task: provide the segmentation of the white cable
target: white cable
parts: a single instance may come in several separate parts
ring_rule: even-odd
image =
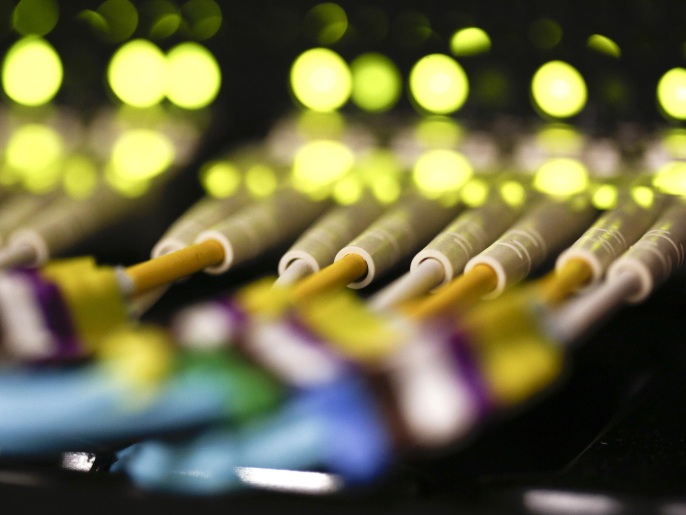
[[[442,282],[445,275],[444,265],[437,260],[432,258],[427,258],[420,263],[413,271],[404,275],[376,294],[369,299],[368,304],[371,309],[375,311],[382,311],[390,309],[406,301],[417,297],[429,291]]]
[[[548,318],[544,323],[555,340],[567,345],[575,341],[589,330],[624,304],[628,297],[635,294],[640,288],[640,278],[631,272],[625,272],[611,280],[607,280],[594,288],[567,303]]]
[[[297,259],[292,261],[289,265],[281,274],[277,279],[274,284],[275,287],[287,287],[292,285],[315,272],[310,263],[303,259]]]

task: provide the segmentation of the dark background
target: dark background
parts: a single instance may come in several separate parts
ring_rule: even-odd
[[[686,513],[686,353],[684,345],[686,281],[680,276],[663,287],[644,305],[626,308],[572,353],[568,374],[556,388],[531,405],[494,421],[465,445],[433,456],[404,456],[382,481],[370,488],[323,498],[256,492],[210,499],[175,498],[136,491],[123,479],[95,471],[86,475],[62,470],[54,462],[2,463],[0,470],[0,501],[7,512],[69,508],[103,513],[134,509],[170,511],[284,510],[346,512],[391,511],[395,512],[590,513],[583,501],[610,499],[594,512]],[[655,85],[665,70],[685,64],[686,2],[638,0],[550,1],[491,0],[470,2],[348,1],[343,5],[349,17],[349,31],[332,47],[348,60],[366,51],[381,51],[394,59],[405,78],[415,61],[428,53],[449,51],[448,40],[456,29],[474,24],[488,31],[493,45],[490,53],[460,60],[472,81],[472,95],[457,117],[484,125],[506,118],[535,120],[528,93],[529,81],[537,67],[550,59],[566,59],[581,71],[589,86],[589,105],[573,122],[589,134],[606,135],[628,125],[647,132],[667,124],[655,104]],[[201,194],[196,175],[197,164],[231,146],[263,135],[278,117],[293,108],[287,82],[289,66],[300,52],[317,45],[305,14],[318,2],[222,2],[223,22],[218,34],[204,43],[215,53],[223,69],[223,89],[211,112],[211,122],[195,162],[169,185],[166,197],[145,222],[125,223],[81,245],[73,253],[94,252],[103,262],[128,263],[143,259],[166,225]],[[117,45],[102,38],[76,16],[84,9],[98,7],[95,2],[61,1],[59,24],[47,38],[61,54],[68,75],[56,103],[76,108],[87,119],[102,105],[114,103],[103,80],[107,62]],[[275,270],[278,251],[221,279],[201,277],[175,287],[150,316],[159,320],[185,302],[227,291],[238,283]],[[542,18],[554,19],[562,29],[562,40],[552,48],[540,48],[531,38],[532,23]],[[595,32],[612,38],[622,49],[620,60],[589,50],[586,39]],[[0,0],[0,51],[18,38],[11,28],[12,2]],[[531,504],[537,491],[571,494],[554,512]],[[480,92],[479,79],[495,71],[506,79],[498,95]],[[182,33],[157,42],[164,50],[190,37]],[[395,109],[400,113],[413,112],[406,95]],[[142,21],[133,37],[145,37],[145,25]]]

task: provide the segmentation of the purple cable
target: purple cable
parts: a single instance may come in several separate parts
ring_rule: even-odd
[[[34,294],[43,316],[44,321],[57,343],[52,359],[67,359],[83,356],[83,346],[78,336],[68,309],[59,289],[55,284],[45,279],[36,270],[22,269],[14,272],[22,275],[31,285]]]
[[[472,393],[477,405],[480,417],[483,417],[494,409],[494,404],[492,400],[487,386],[480,371],[469,342],[468,335],[461,331],[457,330],[450,334],[447,341],[447,346],[461,377],[467,385]]]

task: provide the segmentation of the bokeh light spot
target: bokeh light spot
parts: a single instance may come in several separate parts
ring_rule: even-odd
[[[489,194],[489,185],[484,181],[477,178],[473,178],[466,183],[460,192],[461,198],[465,205],[472,208],[480,206],[484,204]]]
[[[565,196],[577,194],[585,191],[589,184],[589,176],[586,168],[579,160],[568,158],[554,158],[546,161],[537,171],[534,178],[533,184],[536,189],[544,193],[556,196]]]
[[[112,149],[111,158],[112,170],[115,175],[124,179],[135,180],[148,180],[166,171],[173,163],[175,156],[173,145],[165,135],[157,131],[146,129],[133,129],[122,133],[116,140]]]
[[[14,9],[12,19],[13,28],[19,33],[23,35],[34,35],[43,36],[52,31],[58,22],[59,14],[59,6],[55,0],[21,0]]]
[[[456,31],[453,35],[450,42],[450,48],[453,55],[458,56],[470,56],[488,52],[491,47],[491,41],[489,36],[483,29],[476,27],[469,27]]]
[[[216,198],[224,198],[233,194],[239,188],[241,181],[241,175],[239,169],[231,163],[224,161],[210,162],[202,168],[200,172],[200,180],[203,187],[207,194]]]
[[[432,54],[423,58],[415,64],[410,74],[409,83],[411,95],[419,106],[426,111],[438,114],[449,114],[459,109],[467,98],[469,87],[467,76],[461,66],[449,56],[441,54]]]
[[[5,151],[5,160],[7,165],[16,170],[26,172],[35,172],[49,168],[62,158],[64,150],[62,139],[56,131],[47,125],[37,124],[27,124],[20,127],[13,132],[7,144]]]
[[[78,154],[74,154],[66,159],[62,169],[64,169],[62,182],[64,190],[70,197],[79,199],[88,197],[94,191],[98,181],[98,173],[94,162],[86,156]]]
[[[338,4],[329,2],[315,5],[306,15],[303,23],[305,31],[309,33],[319,45],[330,45],[340,40],[344,35],[348,27],[348,19],[345,11]]]
[[[255,164],[249,168],[245,173],[245,182],[247,190],[256,197],[266,197],[272,194],[276,189],[278,185],[278,180],[274,169],[264,164]]]
[[[167,87],[167,61],[165,56],[157,46],[149,41],[139,39],[128,42],[117,50],[110,61],[107,73],[109,85],[116,96],[124,103],[136,107],[150,107],[160,102],[164,97]]]
[[[350,172],[354,164],[355,159],[351,150],[345,145],[339,142],[328,140],[316,140],[307,143],[298,150],[294,159],[292,177],[294,186],[305,193],[317,195],[331,187]]]
[[[137,10],[133,4],[128,0],[107,0],[97,9],[97,13],[101,15],[107,24],[106,37],[113,42],[119,42],[124,41],[132,36],[137,28],[139,19]]]
[[[583,109],[587,99],[587,90],[585,82],[580,73],[572,66],[562,61],[550,61],[539,68],[532,79],[531,90],[535,105],[545,114],[557,118],[566,118],[576,114]]]
[[[168,52],[167,85],[167,96],[172,103],[187,109],[196,109],[204,107],[210,104],[218,94],[221,84],[221,70],[216,60],[209,50],[196,43],[188,42],[177,45]]]
[[[616,58],[621,58],[621,49],[617,43],[608,37],[598,34],[592,34],[587,41],[587,46],[592,49],[600,53]]]
[[[631,189],[631,195],[635,202],[639,205],[645,208],[650,208],[653,204],[655,197],[655,193],[650,187],[646,186],[636,186]]]
[[[665,114],[671,118],[681,120],[686,119],[686,69],[682,68],[673,68],[664,74],[660,80],[657,87],[657,97],[659,105]]]
[[[526,199],[526,190],[519,182],[513,181],[507,181],[500,185],[499,190],[501,196],[506,203],[514,207],[518,207],[522,205]]]
[[[210,38],[218,32],[222,23],[222,13],[218,4],[213,0],[190,0],[182,6],[182,14],[194,38],[198,40],[205,40]]]
[[[383,112],[393,107],[400,97],[402,86],[402,81],[399,71],[393,62],[385,56],[375,53],[368,53],[359,56],[351,62],[352,84],[352,100],[357,106],[366,111],[373,112]]]
[[[559,44],[563,35],[562,29],[556,21],[549,18],[539,18],[530,25],[528,33],[530,41],[539,49],[546,50],[553,48]]]
[[[686,162],[680,161],[674,161],[665,164],[658,170],[653,180],[653,186],[663,193],[678,195],[686,195]]]
[[[55,96],[61,85],[63,77],[62,63],[57,53],[49,43],[38,37],[28,36],[16,42],[7,53],[4,60],[2,70],[2,84],[6,94],[14,101],[20,104],[30,106],[37,106],[47,103]]]
[[[452,150],[440,149],[425,151],[418,159],[413,170],[413,180],[418,189],[429,198],[437,198],[457,191],[473,177],[473,170],[469,161],[460,153]]]
[[[342,106],[348,99],[352,91],[352,80],[350,71],[346,63],[336,52],[323,48],[315,48],[305,52],[298,57],[291,68],[290,77],[291,88],[298,101],[307,108],[318,111],[332,111]]]
[[[592,196],[592,202],[595,208],[601,210],[606,210],[614,208],[617,205],[618,193],[616,186],[609,184],[602,184],[594,192]]]

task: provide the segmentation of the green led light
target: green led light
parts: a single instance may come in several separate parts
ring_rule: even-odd
[[[179,9],[175,4],[168,0],[149,0],[141,6],[141,16],[149,23],[149,36],[153,39],[165,39],[175,34],[180,27],[182,21]]]
[[[200,172],[200,180],[207,194],[216,198],[224,198],[233,194],[239,188],[241,181],[241,175],[239,169],[231,163],[220,161],[209,163],[202,168]]]
[[[402,168],[396,155],[390,150],[383,148],[374,148],[360,156],[355,168],[356,173],[363,183],[370,186],[380,177],[389,177],[396,180],[402,172]]]
[[[610,184],[605,184],[598,187],[594,192],[592,198],[592,202],[595,207],[600,210],[606,210],[614,208],[617,204],[618,194],[617,187]]]
[[[218,4],[213,0],[190,0],[181,7],[183,17],[194,38],[198,40],[205,40],[210,38],[216,34],[220,28],[222,23],[222,13]]]
[[[87,9],[80,12],[77,16],[78,19],[89,26],[98,36],[109,39],[108,30],[109,32],[109,26],[107,21],[103,15],[93,10]]]
[[[298,101],[307,108],[317,111],[330,111],[340,108],[348,99],[352,90],[352,80],[350,71],[344,60],[336,53],[330,50],[322,48],[315,48],[305,52],[298,57],[291,68],[290,77],[291,88]]]
[[[381,204],[392,204],[399,198],[402,191],[401,185],[396,178],[389,176],[381,176],[376,178],[371,185],[371,189],[374,196]]]
[[[645,208],[649,208],[653,205],[655,198],[655,194],[653,190],[649,187],[645,186],[636,186],[631,189],[631,195],[635,202],[639,205]]]
[[[133,129],[125,132],[118,137],[112,149],[111,157],[112,173],[121,179],[135,181],[148,180],[166,171],[173,163],[175,155],[173,145],[165,135],[157,131],[146,129]]]
[[[98,181],[98,174],[97,169],[93,161],[84,155],[75,154],[67,158],[63,166],[64,171],[62,180],[64,190],[71,198],[86,198],[94,191]]]
[[[660,80],[657,87],[657,98],[660,106],[665,114],[671,118],[681,120],[686,119],[686,69],[682,68],[673,68],[664,74]]]
[[[328,2],[314,6],[306,15],[304,21],[305,30],[311,33],[319,45],[330,45],[340,40],[348,29],[348,19],[346,13],[338,4]]]
[[[653,185],[660,191],[667,194],[680,195],[686,195],[686,163],[681,161],[674,161],[666,164],[658,170],[653,180]]]
[[[456,146],[463,136],[463,131],[459,124],[447,117],[441,116],[424,117],[416,127],[414,133],[417,139],[423,147],[434,148],[450,148]]]
[[[563,155],[573,155],[581,152],[585,142],[583,134],[572,126],[558,123],[551,123],[543,126],[536,134],[536,143],[550,154]]]
[[[335,111],[325,112],[321,112],[306,110],[297,114],[296,126],[298,133],[306,139],[340,139],[344,133],[345,127],[345,119],[341,114]]]
[[[539,18],[532,23],[529,28],[528,33],[530,41],[538,48],[545,50],[553,48],[559,44],[563,35],[562,29],[556,21],[548,18]]]
[[[587,41],[587,46],[592,49],[600,53],[606,54],[606,55],[617,58],[621,57],[621,50],[617,43],[605,36],[598,34],[594,34],[589,37]]]
[[[43,105],[51,100],[59,90],[63,77],[62,63],[57,53],[51,45],[41,38],[30,36],[21,39],[14,44],[7,53],[4,60],[2,70],[2,85],[8,97],[20,104],[30,106]]]
[[[433,54],[423,58],[415,64],[410,74],[409,85],[412,96],[418,105],[424,110],[438,114],[448,114],[460,109],[468,96],[469,86],[466,74],[460,65],[448,56],[440,54]]]
[[[487,183],[481,179],[473,178],[466,183],[460,192],[460,196],[465,205],[472,208],[483,205],[487,199],[489,191],[489,187]]]
[[[16,170],[27,172],[38,172],[50,168],[61,159],[64,149],[62,140],[57,132],[49,126],[38,124],[27,124],[20,127],[13,132],[7,144],[5,151],[5,160],[7,165]]]
[[[298,150],[294,159],[292,177],[294,186],[303,192],[314,195],[319,195],[345,176],[351,171],[355,159],[351,150],[345,145],[337,141],[323,140],[316,140],[307,143]]]
[[[163,99],[167,88],[167,61],[165,56],[157,46],[149,41],[139,39],[128,42],[119,48],[113,56],[110,62],[107,73],[109,85],[116,96],[125,104],[136,107],[150,107],[155,105]]]
[[[456,56],[470,56],[488,52],[491,47],[491,41],[489,35],[482,29],[475,27],[469,27],[456,31],[453,35],[450,42],[451,53]]]
[[[187,109],[198,109],[209,105],[215,98],[219,91],[221,84],[221,70],[212,53],[203,46],[196,43],[188,42],[177,45],[168,52],[167,85],[167,96],[172,103]]]
[[[671,157],[681,160],[686,160],[686,129],[676,128],[672,128],[664,135],[661,142],[663,147]]]
[[[362,185],[356,177],[348,176],[337,182],[333,189],[332,196],[337,203],[343,205],[350,205],[355,203],[361,198],[363,191]]]
[[[538,190],[544,193],[556,196],[565,196],[577,194],[586,190],[589,184],[589,178],[587,169],[581,162],[575,159],[567,158],[554,158],[548,160],[539,168],[534,177],[533,186]]]
[[[375,53],[366,53],[353,60],[351,64],[352,82],[352,100],[357,106],[366,111],[373,112],[383,112],[393,107],[400,97],[402,86],[402,81],[399,71],[393,62],[385,56]]]
[[[272,194],[276,189],[278,185],[277,175],[271,167],[263,164],[255,164],[248,169],[245,174],[245,182],[247,190],[256,197],[266,197]]]
[[[587,99],[587,90],[585,82],[580,73],[573,66],[561,61],[552,61],[541,66],[535,74],[532,81],[531,90],[535,104],[543,113],[556,118],[566,118],[576,114],[583,109]]]
[[[58,22],[59,14],[59,6],[55,0],[21,0],[16,6],[13,12],[12,27],[19,33],[23,35],[34,35],[43,36],[52,31]]]
[[[442,149],[425,151],[416,161],[413,171],[413,180],[418,189],[429,198],[437,198],[457,191],[473,177],[473,170],[469,161],[461,154],[455,151]]]
[[[519,182],[513,181],[505,181],[499,188],[500,195],[507,204],[514,207],[518,207],[522,205],[526,199],[526,190]]]
[[[129,39],[134,33],[138,25],[139,18],[138,13],[134,5],[128,0],[107,0],[96,10],[106,23],[106,30],[103,35],[109,40],[113,42],[120,42]]]

